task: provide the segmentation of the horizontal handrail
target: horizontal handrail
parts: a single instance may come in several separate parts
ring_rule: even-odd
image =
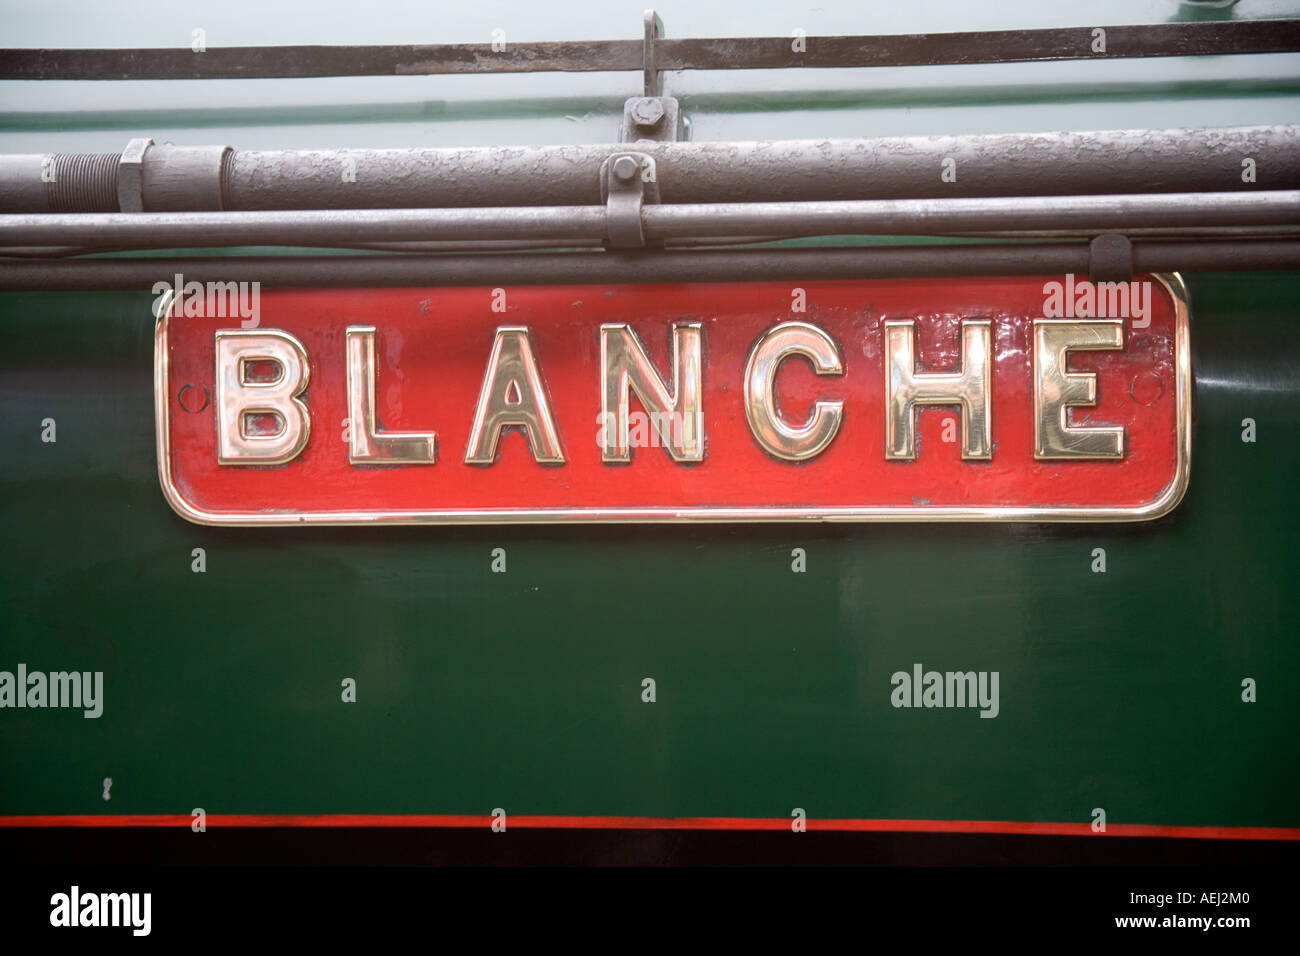
[[[1300,19],[1268,19],[1213,22],[1187,22],[1135,25],[1084,25],[1079,27],[892,35],[735,38],[667,38],[654,40],[655,66],[661,71],[909,66],[1300,52]],[[631,71],[644,68],[642,40],[515,42],[502,39],[489,42],[410,45],[327,46],[321,45],[109,49],[0,49],[0,79],[35,80],[134,80],[295,78],[339,76]]]

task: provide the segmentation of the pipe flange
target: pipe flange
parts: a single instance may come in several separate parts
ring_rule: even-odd
[[[130,141],[122,153],[118,163],[117,190],[119,210],[123,212],[144,212],[144,164],[145,154],[153,144],[152,138],[135,138]]]

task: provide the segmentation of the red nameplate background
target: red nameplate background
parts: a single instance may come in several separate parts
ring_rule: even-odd
[[[616,520],[997,520],[1132,520],[1164,514],[1179,502],[1190,467],[1190,379],[1186,314],[1176,278],[1168,286],[1152,276],[1148,327],[1124,319],[1124,350],[1071,352],[1070,370],[1097,374],[1097,405],[1072,411],[1075,424],[1124,425],[1127,455],[1120,461],[1035,461],[1032,322],[1044,316],[1044,285],[1064,276],[1018,278],[510,287],[505,290],[506,312],[494,311],[492,288],[262,290],[258,328],[286,330],[304,344],[310,365],[310,386],[302,396],[311,412],[311,437],[305,450],[288,464],[266,467],[218,465],[213,388],[215,330],[241,328],[237,318],[167,316],[158,324],[159,473],[172,506],[191,520],[232,524]],[[671,387],[671,323],[703,323],[705,460],[697,464],[674,464],[663,447],[635,447],[631,464],[603,464],[598,445],[601,323],[627,322],[635,329],[660,374]],[[917,408],[918,458],[909,462],[885,460],[884,321],[915,320],[918,372],[957,371],[963,318],[993,321],[992,461],[962,461],[959,424],[956,442],[943,440],[945,418],[961,419],[957,407]],[[764,330],[791,319],[817,325],[839,344],[844,375],[819,377],[801,356],[785,360],[777,377],[777,401],[787,422],[801,426],[816,399],[844,400],[843,423],[831,446],[810,462],[792,463],[770,457],[751,436],[743,405],[743,376],[749,351]],[[567,463],[547,466],[534,461],[522,429],[506,429],[493,466],[466,465],[466,446],[495,331],[499,326],[527,326]],[[344,333],[353,324],[376,327],[377,420],[386,431],[437,431],[436,465],[353,466],[343,436],[346,403]],[[806,312],[791,311],[794,287],[806,290]]]

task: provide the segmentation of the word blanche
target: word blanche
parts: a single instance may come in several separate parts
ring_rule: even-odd
[[[151,930],[151,893],[94,893],[80,894],[78,886],[73,885],[68,893],[55,893],[51,898],[50,925],[57,927],[108,927],[131,926],[135,936],[148,936]]]
[[[696,464],[705,458],[703,324],[679,321],[671,325],[671,377],[665,380],[637,334],[625,323],[601,324],[597,440],[602,464],[630,464],[632,447],[659,444],[676,464]],[[265,467],[291,462],[306,449],[313,419],[305,396],[314,375],[304,342],[280,329],[220,330],[213,332],[217,372],[211,405],[217,418],[217,463],[223,466]],[[914,320],[882,322],[883,386],[885,461],[906,461],[918,457],[916,407],[953,404],[962,407],[962,460],[993,460],[992,397],[994,357],[992,320],[974,319],[960,323],[960,373],[919,371]],[[1125,458],[1125,428],[1071,422],[1068,411],[1096,405],[1097,373],[1069,370],[1071,351],[1124,350],[1123,320],[1067,321],[1035,319],[1032,326],[1034,459],[1084,460]],[[823,453],[837,437],[844,415],[844,400],[815,400],[809,419],[801,425],[782,416],[774,389],[780,365],[797,357],[810,361],[817,375],[844,376],[846,367],[837,342],[822,328],[803,322],[782,322],[766,330],[751,345],[740,390],[750,434],[761,449],[782,462],[805,462]],[[544,465],[566,464],[550,396],[526,326],[497,327],[479,392],[463,462],[468,465],[492,466],[505,428],[523,427],[535,461]],[[351,465],[433,465],[437,459],[438,431],[389,431],[378,427],[377,327],[356,325],[345,327],[343,364],[349,425],[347,459]],[[633,392],[646,412],[629,410]]]
[[[155,297],[153,310],[156,317],[170,296],[175,296],[170,308],[175,316],[197,317],[241,318],[241,327],[249,329],[258,327],[260,320],[260,281],[223,282],[210,281],[205,284],[197,281],[184,282],[183,274],[176,273],[173,284],[164,280],[155,283],[151,290]]]
[[[1110,282],[1093,283],[1087,280],[1076,282],[1074,274],[1068,273],[1064,282],[1051,281],[1043,286],[1044,301],[1043,312],[1045,318],[1082,318],[1109,317],[1134,319],[1136,328],[1145,328],[1149,323],[1152,295],[1150,281]]]
[[[8,671],[0,671],[0,708],[12,707],[23,708],[83,708],[85,719],[100,718],[103,708],[102,686],[104,681],[102,672],[35,672],[28,673],[26,665],[19,662],[16,675]]]
[[[896,672],[890,677],[894,689],[891,693],[891,703],[894,708],[919,707],[931,708],[980,707],[980,718],[997,718],[999,711],[999,672],[951,672],[923,671],[921,663],[914,663],[912,674],[902,671]]]

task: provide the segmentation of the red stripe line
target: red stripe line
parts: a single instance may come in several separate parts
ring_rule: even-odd
[[[808,831],[911,832],[1150,837],[1300,841],[1300,828],[1268,827],[1194,826],[1110,823],[1103,834],[1094,834],[1089,823],[939,820],[833,819],[807,819]],[[791,829],[792,820],[780,818],[584,816],[532,815],[507,815],[508,828],[779,831]],[[208,814],[205,825],[212,827],[439,827],[488,828],[494,819],[487,815],[370,814]],[[194,820],[190,814],[123,815],[96,814],[90,815],[54,815],[0,816],[0,827],[189,827]]]

